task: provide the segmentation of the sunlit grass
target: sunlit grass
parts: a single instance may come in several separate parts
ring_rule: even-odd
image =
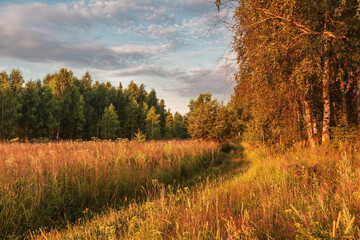
[[[175,192],[161,184],[157,184],[159,191],[155,191],[147,201],[139,203],[133,202],[129,205],[119,210],[110,210],[105,214],[96,215],[93,220],[83,219],[66,230],[44,233],[33,237],[41,239],[190,239],[360,239],[359,221],[360,217],[360,159],[359,146],[321,147],[311,149],[301,146],[284,151],[261,147],[253,147],[248,144],[244,144],[245,150],[242,161],[250,161],[250,168],[244,173],[239,172],[231,177],[221,177],[216,180],[199,183],[196,187],[179,189]]]
[[[188,141],[160,141],[143,143],[129,142],[71,142],[40,144],[0,144],[0,236],[11,238],[29,233],[29,230],[44,229],[51,227],[63,225],[68,222],[74,222],[79,218],[85,216],[91,217],[92,213],[110,207],[115,208],[125,205],[134,200],[140,201],[147,198],[148,192],[154,189],[153,185],[179,182],[190,177],[218,161],[221,157],[218,144],[210,142]]]

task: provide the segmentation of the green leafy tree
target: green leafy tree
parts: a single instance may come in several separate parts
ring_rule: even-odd
[[[18,96],[12,87],[9,77],[5,71],[0,73],[0,115],[1,113],[0,120],[0,139],[9,139],[15,137],[18,130],[18,120],[22,114],[20,112],[21,104]]]
[[[95,92],[92,83],[93,81],[91,76],[89,72],[86,72],[82,77],[82,78],[79,85],[80,92],[84,99],[84,113],[85,123],[83,129],[83,137],[86,139],[92,139],[90,138],[98,135],[96,135],[97,131],[97,113],[94,106],[95,99],[94,101]]]
[[[39,105],[41,100],[39,90],[37,86],[36,82],[32,81],[27,82],[23,91],[22,98],[22,106],[21,111],[22,115],[19,122],[19,125],[21,129],[21,134],[23,138],[27,139],[36,137],[36,132],[38,125],[38,112]]]
[[[73,87],[74,79],[73,73],[72,71],[65,68],[61,68],[59,72],[55,72],[54,74],[49,74],[45,77],[43,81],[46,85],[50,86],[54,94],[60,98],[61,99],[63,99],[68,88],[69,89],[72,85]]]
[[[224,141],[229,139],[233,139],[241,133],[241,126],[240,115],[239,115],[235,106],[230,103],[226,106],[222,105],[217,112],[215,122],[215,126],[213,130],[211,135],[212,139],[219,141]]]
[[[46,86],[47,85],[42,85],[40,81],[36,81],[36,87],[39,89],[38,92],[40,96],[40,102],[37,106],[36,117],[37,115],[37,123],[36,127],[38,132],[36,136],[37,137],[54,138],[57,128],[57,121],[55,116],[60,106],[53,93],[50,87]]]
[[[125,108],[125,116],[126,114],[125,121],[125,136],[128,138],[133,139],[134,137],[134,131],[137,129],[139,129],[139,125],[140,109],[139,105],[133,97],[127,104]]]
[[[12,88],[15,93],[19,93],[21,89],[23,84],[24,84],[24,80],[22,74],[22,72],[18,69],[13,69],[10,74],[10,79],[9,77],[10,83]]]
[[[189,120],[188,131],[190,135],[194,138],[207,139],[212,139],[212,132],[215,127],[215,121],[217,112],[219,108],[219,104],[217,100],[211,100],[212,97],[210,93],[201,93],[196,100],[192,99],[190,100],[189,109],[190,107],[189,116]]]
[[[157,102],[159,101],[156,95],[156,92],[153,88],[146,97],[146,102],[149,108],[151,108],[153,105],[156,109],[157,108],[159,103]]]
[[[183,117],[180,113],[176,112],[175,112],[173,120],[173,133],[175,138],[180,138],[182,139],[188,137],[187,132],[186,126],[185,117]]]
[[[110,105],[111,101],[109,94],[109,88],[106,84],[102,83],[96,82],[93,91],[93,95],[91,104],[93,107],[95,111],[96,117],[94,122],[93,120],[92,128],[95,131],[96,137],[100,137],[100,124],[102,117],[103,112],[105,108],[105,107]]]
[[[160,119],[159,117],[160,123],[160,127],[161,137],[165,137],[166,131],[166,107],[164,99],[161,99],[159,104],[157,108],[157,113],[161,114],[160,115]]]
[[[166,125],[165,134],[165,138],[169,139],[174,138],[175,134],[174,136],[174,119],[173,115],[170,110],[169,108],[168,111],[166,113],[166,123],[165,127]]]
[[[104,139],[115,139],[117,135],[117,131],[119,124],[118,116],[116,113],[115,108],[111,103],[110,106],[106,108],[105,107],[104,113],[102,117],[101,124],[101,137]]]
[[[160,139],[161,135],[160,128],[160,122],[159,117],[160,119],[160,114],[157,114],[156,111],[155,106],[152,106],[148,112],[146,119],[146,133],[149,139]]]
[[[124,127],[125,129],[125,120],[126,114],[125,116],[126,100],[127,100],[121,83],[120,83],[118,88],[117,89],[116,94],[116,98],[115,100],[116,104],[115,109],[116,107],[116,111],[119,117],[119,121],[118,134],[121,138],[122,137],[125,135]]]
[[[225,106],[217,101],[217,99],[213,100],[211,99],[212,97],[210,93],[201,93],[196,100],[190,99],[190,108],[188,124],[188,130],[191,136],[194,138],[213,140],[221,142],[233,138],[239,134],[241,130],[241,115],[239,114],[239,110],[233,102],[229,102],[227,106]],[[175,117],[173,122],[176,122]]]
[[[72,126],[68,129],[71,129],[71,138],[75,139],[82,138],[82,135],[85,123],[84,109],[85,101],[84,103],[84,98],[80,93],[78,87],[74,87],[71,92],[70,99],[71,100],[69,104],[68,103],[71,120],[70,126]]]
[[[0,139],[7,139],[15,137],[20,137],[24,139],[40,138],[65,139],[75,139],[82,138],[89,139],[94,136],[98,137],[103,136],[101,132],[104,109],[112,103],[116,113],[119,117],[116,136],[133,138],[136,128],[144,133],[149,125],[149,118],[156,116],[156,124],[152,124],[150,137],[159,139],[165,136],[166,114],[164,100],[158,101],[155,90],[151,90],[148,95],[143,84],[139,86],[132,81],[126,90],[120,84],[118,88],[113,87],[110,82],[105,83],[93,82],[91,75],[88,71],[80,79],[74,76],[72,71],[62,67],[58,72],[47,74],[43,81],[30,81],[25,84],[20,69],[13,69],[9,77],[5,71],[0,74]]]
[[[355,109],[355,106],[347,106],[346,91],[350,91],[356,70],[359,63],[359,42],[360,38],[358,8],[358,1],[336,1],[332,0],[316,1],[307,0],[303,1],[238,0],[234,1],[218,0],[216,4],[219,10],[223,7],[234,6],[233,17],[234,21],[233,30],[234,35],[233,48],[237,55],[238,67],[236,95],[244,104],[244,113],[249,121],[246,128],[248,133],[258,140],[262,139],[266,142],[285,142],[290,143],[299,140],[305,136],[311,145],[315,145],[320,137],[325,144],[329,141],[329,133],[330,125],[335,123],[340,116],[333,110],[342,104],[342,112],[346,123],[348,113],[347,108]],[[333,98],[337,92],[342,92],[343,97],[340,101]],[[339,78],[337,85],[336,76],[342,73]]]

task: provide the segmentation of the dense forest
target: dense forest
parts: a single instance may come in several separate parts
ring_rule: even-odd
[[[233,23],[227,23],[233,34],[233,50],[236,54],[237,69],[235,95],[236,105],[242,109],[242,122],[245,127],[244,137],[250,140],[271,143],[291,143],[305,140],[311,145],[329,142],[331,134],[342,133],[347,136],[360,125],[360,27],[359,0],[335,1],[323,0],[325,1],[253,0],[215,0],[219,12],[231,10],[233,14]]]
[[[59,140],[64,139],[84,139],[99,138],[106,139],[127,138],[132,139],[138,134],[145,136],[149,139],[184,138],[188,136],[186,130],[186,117],[178,113],[172,114],[170,109],[166,110],[164,101],[157,98],[155,89],[147,92],[143,83],[139,86],[133,82],[124,90],[121,84],[117,87],[112,86],[109,82],[105,83],[93,82],[91,75],[87,71],[80,80],[73,75],[73,71],[62,68],[57,72],[47,75],[43,80],[29,81],[25,82],[19,69],[13,69],[9,75],[4,71],[0,73],[0,140],[18,138],[22,140],[39,139]]]

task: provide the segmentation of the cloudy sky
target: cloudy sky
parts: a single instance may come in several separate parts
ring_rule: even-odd
[[[226,101],[233,91],[231,68],[222,58],[231,58],[228,52],[231,35],[225,27],[215,25],[216,10],[213,4],[203,0],[40,0],[0,0],[0,70],[10,71],[17,66],[22,71],[25,80],[42,78],[48,73],[53,73],[63,67],[73,70],[75,76],[80,77],[88,70],[94,79],[103,82],[109,81],[117,87],[120,82],[126,87],[132,79],[139,84],[144,83],[148,90],[155,88],[159,98],[164,98],[168,109],[186,114],[189,98],[195,98],[201,92],[210,91],[213,96]]]

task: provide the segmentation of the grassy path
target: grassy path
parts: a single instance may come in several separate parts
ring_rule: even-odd
[[[202,175],[184,184],[181,188],[175,189],[171,186],[158,185],[157,191],[149,192],[147,201],[140,203],[133,202],[127,207],[117,210],[111,210],[90,220],[84,219],[64,231],[54,231],[34,237],[36,239],[230,239],[360,239],[359,221],[360,217],[360,146],[326,146],[310,149],[301,146],[286,150],[257,147],[244,143],[244,148],[238,147],[237,151],[230,152],[221,164],[210,168]]]
[[[68,225],[68,230],[53,231],[49,233],[45,233],[42,229],[33,233],[29,236],[34,239],[133,239],[149,239],[174,238],[165,233],[154,229],[149,229],[140,234],[138,232],[140,227],[144,227],[149,223],[154,223],[160,220],[159,224],[169,224],[169,221],[165,219],[155,219],[160,210],[162,216],[164,212],[170,213],[172,211],[166,207],[178,207],[179,202],[189,201],[188,197],[193,196],[198,196],[202,191],[206,191],[224,181],[228,181],[236,176],[245,172],[250,166],[250,162],[244,159],[244,148],[239,144],[232,144],[223,149],[224,155],[218,162],[208,167],[203,169],[189,178],[185,178],[183,181],[168,185],[165,185],[157,182],[153,182],[154,188],[145,193],[147,199],[145,202],[133,201],[120,210],[109,209],[106,213],[92,215],[79,220],[75,225]],[[173,213],[176,214],[177,210],[173,209]],[[157,209],[159,207],[163,209]]]

